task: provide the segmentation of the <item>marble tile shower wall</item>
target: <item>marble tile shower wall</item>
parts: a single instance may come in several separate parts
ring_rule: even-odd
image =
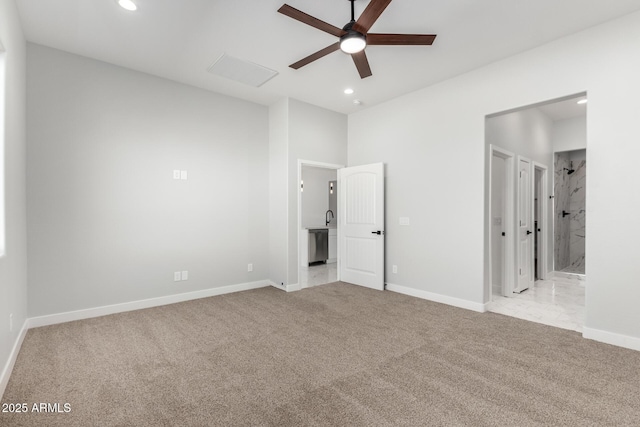
[[[562,271],[572,273],[585,274],[585,228],[586,176],[586,161],[582,158],[572,160],[573,156],[568,152],[556,154],[554,169],[554,196],[555,216],[554,253],[555,271]],[[573,168],[573,173],[567,174]],[[563,216],[563,212],[569,214]]]

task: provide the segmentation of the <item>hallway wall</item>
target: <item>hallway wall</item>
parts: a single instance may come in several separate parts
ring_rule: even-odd
[[[640,170],[633,165],[640,156],[640,106],[627,94],[640,92],[640,55],[640,13],[635,13],[556,41],[349,116],[349,166],[383,161],[386,165],[387,211],[387,272],[394,263],[402,273],[387,275],[387,281],[400,285],[414,293],[463,306],[481,309],[488,300],[485,272],[484,242],[485,216],[485,165],[484,122],[487,115],[570,95],[587,92],[589,99],[587,162],[589,166],[586,228],[591,229],[586,251],[589,273],[585,335],[603,340],[615,340],[640,348],[640,313],[637,309],[640,291],[632,279],[640,277],[640,266],[632,257],[640,237],[640,223],[634,218],[640,205],[640,193],[631,188],[634,182],[640,182]],[[399,216],[411,217],[411,226],[402,228],[397,225]]]

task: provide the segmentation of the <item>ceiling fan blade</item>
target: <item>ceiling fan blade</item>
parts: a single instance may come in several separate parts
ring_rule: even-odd
[[[316,18],[290,6],[285,4],[277,11],[280,13],[290,17],[298,21],[306,24],[335,36],[339,37],[345,33],[343,30],[330,24]]]
[[[372,0],[357,20],[352,29],[364,34],[368,32],[371,27],[390,3],[392,0]]]
[[[432,45],[437,35],[411,34],[387,34],[369,33],[366,37],[367,45]]]
[[[294,69],[298,69],[302,67],[335,51],[339,50],[341,43],[337,42],[333,44],[311,55],[310,55],[295,63],[289,66]]]
[[[360,51],[351,55],[360,75],[361,79],[363,79],[372,75],[371,69],[370,68],[369,63],[364,50]]]

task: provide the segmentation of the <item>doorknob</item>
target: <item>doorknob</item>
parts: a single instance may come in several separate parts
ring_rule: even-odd
[[[528,235],[533,233],[529,230],[527,230],[526,234]]]
[[[384,232],[379,230],[377,231],[373,231],[370,233],[375,234],[379,235],[384,234]]]

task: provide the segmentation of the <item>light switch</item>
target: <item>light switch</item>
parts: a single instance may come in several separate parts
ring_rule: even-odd
[[[188,178],[188,176],[187,171],[180,171],[180,179],[185,180],[189,179]]]
[[[179,272],[174,272],[174,281],[179,281],[183,280],[181,278],[181,273]]]
[[[400,217],[399,220],[399,224],[403,226],[408,226],[410,225],[410,221],[408,217]]]
[[[178,180],[181,178],[181,174],[180,170],[173,170],[173,179]]]
[[[181,280],[183,281],[188,280],[188,271],[182,271],[181,274]]]

